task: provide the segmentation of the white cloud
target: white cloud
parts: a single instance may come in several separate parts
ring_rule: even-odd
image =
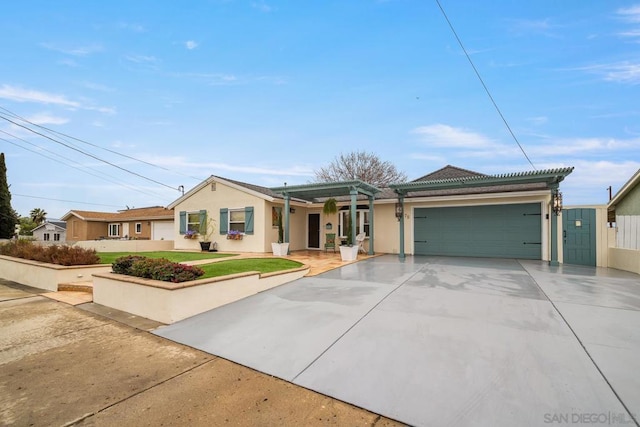
[[[538,126],[541,125],[546,124],[548,121],[548,117],[544,116],[538,116],[536,117],[530,117],[526,119],[528,121],[533,124]]]
[[[89,105],[85,105],[77,101],[73,101],[62,95],[43,92],[4,84],[0,88],[0,99],[5,99],[17,102],[30,102],[48,105],[55,105],[72,109],[80,109],[96,111],[109,114],[115,114],[116,110],[110,107],[98,107]]]
[[[128,55],[124,58],[129,61],[140,64],[150,64],[157,63],[158,59],[153,56],[143,55]]]
[[[0,89],[0,98],[6,99],[17,102],[33,102],[37,103],[58,105],[68,107],[77,108],[81,107],[80,103],[68,99],[62,95],[54,94],[12,86],[4,84]]]
[[[41,125],[50,124],[55,124],[59,125],[68,123],[69,119],[52,115],[48,113],[40,113],[26,118],[27,120],[35,124]]]
[[[273,9],[272,7],[268,5],[263,1],[258,1],[260,2],[252,2],[251,6],[256,9],[262,12],[267,13],[272,11]]]
[[[556,156],[577,155],[588,155],[600,152],[623,150],[627,148],[636,147],[640,145],[640,138],[624,140],[613,138],[599,138],[594,137],[590,138],[549,138],[547,143],[532,145],[526,150],[532,155],[547,158]]]
[[[101,45],[95,44],[81,46],[69,47],[63,47],[57,46],[51,43],[41,43],[41,46],[47,49],[69,55],[76,56],[85,56],[102,51],[103,49]]]
[[[636,23],[640,23],[640,4],[625,8],[619,8],[616,12],[621,18],[628,22]]]
[[[197,48],[198,47],[198,43],[192,40],[190,40],[185,42],[185,46],[188,50],[192,50]]]
[[[146,158],[140,157],[145,161],[174,170],[183,168],[193,172],[197,169],[207,176],[218,173],[221,171],[255,174],[282,176],[314,176],[313,169],[305,166],[292,165],[287,167],[277,167],[269,168],[261,166],[242,165],[235,162],[230,164],[226,163],[210,162],[197,162],[185,157],[173,156],[151,156]]]
[[[460,128],[456,128],[448,125],[440,124],[435,124],[431,125],[423,126],[414,129],[411,133],[418,134],[423,142],[430,146],[438,147],[461,148],[481,149],[494,148],[500,146],[495,141],[483,135]]]
[[[620,83],[631,84],[633,85],[640,84],[640,63],[633,63],[627,61],[623,62],[606,64],[599,64],[578,68],[580,70],[589,72],[600,75],[605,80]]]
[[[140,33],[144,32],[147,30],[146,29],[143,25],[136,23],[122,22],[117,23],[118,28],[135,32]]]

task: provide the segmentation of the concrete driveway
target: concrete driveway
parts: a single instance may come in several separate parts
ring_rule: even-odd
[[[409,257],[403,262],[391,255],[368,259],[315,277],[305,278],[154,331],[158,335],[188,345],[412,425],[480,425],[495,426],[569,424],[612,425],[637,425],[631,415],[640,415],[640,276],[615,270],[565,266],[553,268],[539,261],[428,257]]]

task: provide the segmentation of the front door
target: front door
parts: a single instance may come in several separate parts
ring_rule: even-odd
[[[563,235],[563,263],[592,266],[596,266],[596,232],[595,209],[577,208],[575,209],[566,209],[562,211]]]
[[[308,249],[320,249],[320,213],[310,213],[308,216]]]

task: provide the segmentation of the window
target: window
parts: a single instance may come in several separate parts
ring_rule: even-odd
[[[186,230],[188,231],[192,231],[198,233],[200,229],[200,215],[199,211],[195,211],[197,212],[188,212],[187,215],[187,226]]]
[[[364,232],[367,237],[369,236],[370,228],[370,213],[368,209],[357,209],[356,212],[356,221],[354,225],[356,231],[356,235]],[[346,237],[346,229],[348,222],[349,210],[341,210],[339,213],[339,233],[340,237]]]
[[[245,209],[231,210],[230,208],[229,213],[229,230],[232,230],[240,232],[245,232]]]
[[[54,241],[60,241],[60,234],[58,233],[54,233]]]
[[[141,234],[142,230],[142,224],[140,223],[136,223],[135,226],[135,233],[137,234]]]
[[[48,233],[44,233],[43,236],[43,240],[45,241],[49,241],[50,239],[50,234]]]
[[[108,236],[111,237],[119,237],[120,235],[120,224],[118,223],[113,223],[108,225]]]

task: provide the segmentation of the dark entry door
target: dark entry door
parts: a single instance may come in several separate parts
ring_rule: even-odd
[[[563,230],[563,263],[592,266],[596,266],[596,232],[595,209],[580,208],[574,209],[565,209],[562,214]]]
[[[320,213],[310,213],[308,216],[308,248],[313,249],[320,249]]]

